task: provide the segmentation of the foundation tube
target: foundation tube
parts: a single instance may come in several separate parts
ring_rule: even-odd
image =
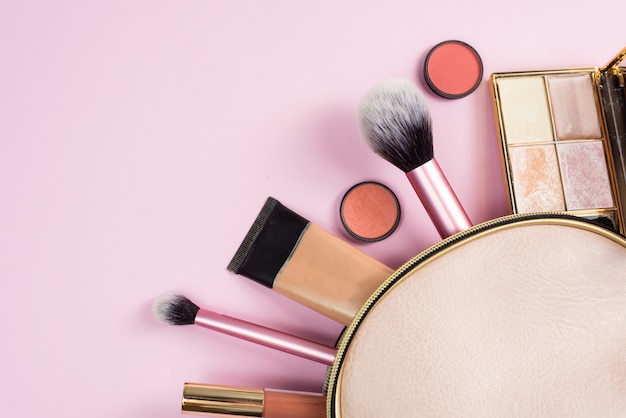
[[[269,197],[254,223],[228,267],[228,270],[258,282],[344,325],[350,324],[358,311],[368,298],[391,274],[393,270],[359,250],[347,242],[315,225],[283,205],[274,198]]]
[[[273,418],[326,418],[326,399],[322,394],[269,389],[265,389],[185,383],[183,391],[181,410],[182,414],[199,415],[213,417],[231,417],[235,416]]]

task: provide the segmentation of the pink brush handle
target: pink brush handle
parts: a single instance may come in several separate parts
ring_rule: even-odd
[[[195,319],[195,325],[196,325],[265,346],[321,363],[331,366],[334,362],[336,354],[336,348],[327,346],[279,331],[203,309],[199,309]]]
[[[433,159],[411,171],[406,173],[409,180],[435,226],[441,237],[444,238],[466,229],[470,228],[472,224],[447,180],[442,170],[434,158]]]

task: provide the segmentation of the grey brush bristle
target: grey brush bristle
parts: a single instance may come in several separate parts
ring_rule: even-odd
[[[402,79],[391,79],[381,83],[370,90],[362,100],[359,107],[359,121],[362,133],[366,142],[377,154],[403,171],[408,172],[433,159],[433,142],[430,113],[422,93],[411,81]]]
[[[174,325],[189,325],[194,324],[199,307],[186,297],[179,294],[169,294],[161,296],[154,301],[152,307],[153,312],[157,319],[164,323]]]

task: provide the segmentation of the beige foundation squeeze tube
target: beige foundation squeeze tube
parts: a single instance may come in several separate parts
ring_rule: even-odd
[[[326,418],[326,399],[322,394],[290,391],[229,386],[221,386],[190,383],[184,383],[181,412],[185,414],[198,415],[214,417],[230,417],[237,416],[271,418]]]
[[[234,257],[228,266],[228,270],[258,282],[345,325],[350,324],[356,314],[367,299],[391,274],[393,270],[336,236],[326,231],[289,209],[273,198],[269,197]]]

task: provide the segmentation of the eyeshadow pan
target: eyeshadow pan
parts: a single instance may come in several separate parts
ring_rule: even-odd
[[[556,151],[554,145],[542,145],[534,146],[511,147],[508,151],[511,165],[511,174],[513,178],[515,203],[518,213],[522,213],[538,211],[565,211],[565,205]]]
[[[552,141],[554,137],[544,78],[536,77],[504,78],[498,81],[498,86],[504,129],[506,133],[506,141],[510,144],[514,144]]]
[[[547,79],[557,139],[561,140],[572,139],[597,139],[601,137],[601,132],[590,74],[568,75],[549,76]]]
[[[565,198],[568,210],[579,210],[593,208],[611,208],[614,204],[603,145],[601,141],[592,141],[588,142],[577,142],[561,143],[557,145],[559,160],[562,173]]]

